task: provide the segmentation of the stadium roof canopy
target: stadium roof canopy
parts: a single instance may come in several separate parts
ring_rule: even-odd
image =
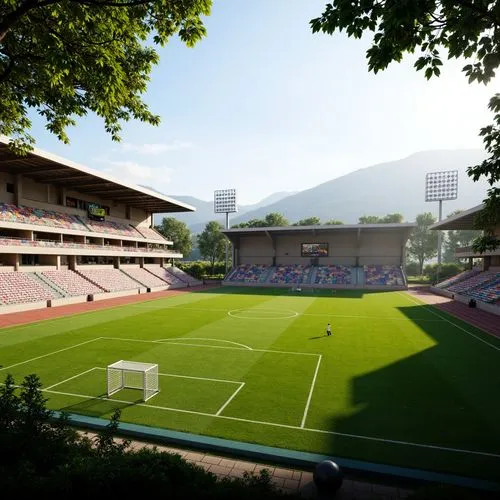
[[[229,239],[233,240],[238,237],[255,235],[262,236],[283,236],[296,234],[313,235],[313,236],[333,232],[361,232],[392,231],[401,231],[406,238],[407,238],[412,230],[417,225],[414,223],[391,223],[387,224],[367,224],[345,225],[326,225],[304,226],[265,227],[251,228],[240,228],[226,229],[222,231]]]
[[[20,174],[37,182],[56,185],[79,192],[97,196],[145,210],[152,213],[165,212],[181,212],[196,211],[194,207],[166,196],[150,189],[129,184],[95,170],[80,165],[73,162],[49,153],[35,149],[26,156],[17,156],[8,147],[9,139],[3,136],[0,139],[0,172],[7,172],[11,174]]]
[[[479,205],[472,208],[447,218],[430,226],[430,229],[437,230],[471,230],[475,229],[474,224],[474,220],[477,213],[483,209],[483,205]]]

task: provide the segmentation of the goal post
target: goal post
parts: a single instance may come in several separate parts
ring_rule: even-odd
[[[155,395],[159,392],[158,375],[158,365],[156,364],[121,360],[107,366],[107,398],[123,389],[127,388],[143,390],[143,401],[146,401]]]

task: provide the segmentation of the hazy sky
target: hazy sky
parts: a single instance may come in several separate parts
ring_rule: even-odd
[[[351,40],[342,34],[331,37],[311,33],[308,22],[322,12],[326,0],[215,0],[212,15],[205,20],[209,35],[192,50],[175,40],[161,51],[161,63],[153,72],[145,100],[163,120],[158,128],[135,122],[125,125],[122,144],[112,143],[97,117],[86,117],[70,130],[71,145],[66,147],[44,130],[43,121],[36,119],[32,131],[38,141],[37,147],[134,183],[149,185],[169,195],[190,195],[206,200],[212,199],[214,189],[237,188],[239,203],[253,203],[276,191],[303,190],[362,167],[407,156],[420,150],[482,147],[477,131],[492,120],[486,105],[497,87],[498,80],[487,86],[469,85],[461,72],[462,62],[445,62],[442,77],[428,82],[413,70],[411,58],[376,75],[368,73],[365,56],[368,40]]]

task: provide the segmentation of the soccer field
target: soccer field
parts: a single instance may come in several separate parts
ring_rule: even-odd
[[[122,421],[340,457],[496,479],[500,465],[500,340],[418,301],[404,292],[375,292],[351,291],[295,294],[281,289],[218,288],[0,330],[0,378],[11,372],[18,384],[27,373],[39,374],[51,409],[108,418],[116,407],[122,410]],[[126,389],[106,398],[106,366],[118,360],[158,363],[160,393],[143,404],[140,391]],[[333,335],[326,337],[326,323],[331,322]]]

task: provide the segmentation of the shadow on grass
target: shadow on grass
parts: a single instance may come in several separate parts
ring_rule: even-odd
[[[213,287],[205,289],[192,291],[192,293],[201,294],[222,294],[233,295],[237,294],[246,295],[262,295],[298,297],[304,296],[309,297],[351,298],[356,299],[360,299],[367,295],[385,293],[390,293],[391,290],[380,290],[335,289],[336,290],[329,289],[315,288],[311,289],[303,288],[301,292],[294,291],[290,288],[269,287],[261,286],[239,286],[236,284],[232,286]]]
[[[470,453],[466,450],[497,454],[500,449],[500,404],[496,388],[500,387],[499,352],[444,321],[440,322],[422,305],[397,308],[417,327],[402,333],[408,337],[409,342],[402,344],[400,353],[394,352],[394,361],[350,379],[350,414],[331,418],[329,430],[345,435],[330,435],[332,453],[336,455],[368,461],[498,480],[500,457]],[[412,335],[421,350],[411,349]],[[430,445],[430,447],[412,445],[411,443]],[[385,440],[396,440],[402,443],[385,442]],[[375,351],[379,348],[375,345],[370,347]],[[374,354],[383,359],[383,353]],[[422,342],[424,336],[430,341]]]
[[[123,410],[142,402],[141,398],[127,403],[110,399],[101,399],[107,397],[106,392],[96,397],[59,409],[62,411],[69,413],[75,413],[87,416],[98,417],[102,417],[103,415],[112,414],[114,410],[118,409]]]

